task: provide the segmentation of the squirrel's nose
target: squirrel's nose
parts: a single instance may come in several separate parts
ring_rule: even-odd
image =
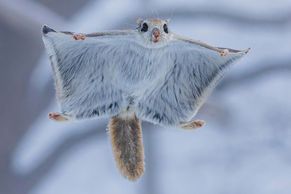
[[[160,30],[156,28],[155,27],[152,31],[152,35],[156,38],[158,38],[160,35]]]

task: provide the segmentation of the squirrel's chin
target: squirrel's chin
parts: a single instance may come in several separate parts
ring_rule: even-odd
[[[161,40],[158,38],[152,38],[152,42],[155,43],[159,42]]]

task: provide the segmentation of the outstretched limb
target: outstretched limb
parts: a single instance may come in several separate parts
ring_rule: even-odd
[[[86,35],[84,34],[78,33],[80,34],[73,34],[73,38],[76,40],[85,40],[86,39]]]
[[[49,119],[60,122],[64,121],[68,121],[69,119],[69,117],[60,113],[54,112],[52,112],[48,114]]]
[[[184,122],[186,123],[181,123],[179,127],[183,129],[190,130],[194,129],[199,128],[205,125],[205,121],[201,120],[192,120],[194,121]]]

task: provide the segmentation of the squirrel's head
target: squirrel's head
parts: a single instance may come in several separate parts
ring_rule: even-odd
[[[171,34],[168,28],[168,26],[169,20],[155,19],[148,19],[142,20],[144,19],[138,19],[137,22],[138,26],[137,29],[139,33],[144,40],[146,44],[155,44],[164,43],[168,40],[170,39]]]

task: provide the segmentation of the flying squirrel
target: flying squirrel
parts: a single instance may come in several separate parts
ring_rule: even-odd
[[[108,128],[115,160],[121,174],[130,180],[136,180],[144,174],[144,153],[141,124],[142,120],[165,127],[170,127],[186,129],[193,129],[201,127],[206,123],[202,120],[193,120],[193,118],[210,93],[222,77],[226,69],[234,62],[246,54],[249,50],[236,50],[211,46],[205,43],[178,35],[171,31],[168,26],[169,21],[161,19],[138,19],[137,28],[132,30],[119,30],[93,33],[89,34],[57,31],[45,25],[42,29],[43,39],[52,66],[55,83],[57,100],[60,106],[60,112],[49,113],[49,118],[56,121],[67,121],[93,118],[105,115],[110,117]]]

